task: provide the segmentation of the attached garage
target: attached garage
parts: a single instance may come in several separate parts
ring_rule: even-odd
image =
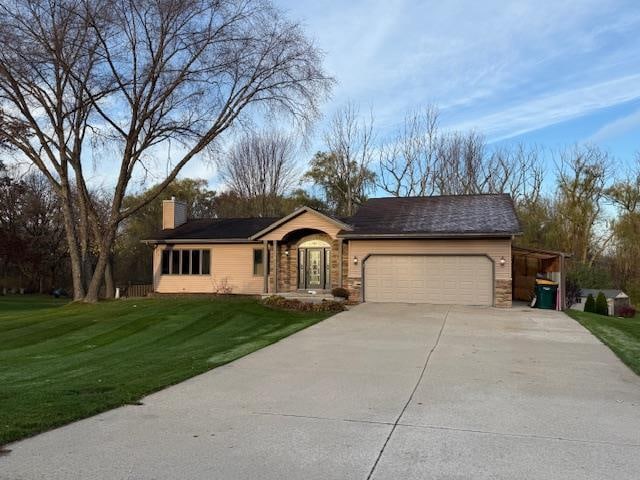
[[[363,299],[368,302],[387,302],[473,305],[493,306],[494,278],[494,266],[492,260],[485,255],[420,255],[372,254],[363,261]]]

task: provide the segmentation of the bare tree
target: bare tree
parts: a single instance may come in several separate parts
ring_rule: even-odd
[[[374,156],[373,118],[363,119],[360,115],[359,110],[353,103],[348,105],[335,113],[330,123],[329,129],[325,132],[324,139],[328,152],[319,152],[312,161],[311,168],[305,176],[324,190],[327,203],[331,204],[334,211],[340,214],[350,216],[354,214],[357,206],[365,200],[368,192],[375,184],[375,173],[369,168]]]
[[[565,230],[566,248],[574,253],[578,261],[584,264],[592,265],[594,260],[601,254],[611,238],[611,233],[606,228],[598,228],[603,219],[602,214],[602,201],[606,193],[605,189],[610,168],[610,159],[608,153],[593,145],[575,147],[560,152],[556,161],[557,165],[557,198],[556,203],[557,213]],[[597,230],[605,233],[596,236]]]
[[[449,133],[441,137],[438,143],[435,166],[435,186],[438,193],[442,195],[458,195],[483,193],[487,185],[487,179],[484,169],[484,164],[486,149],[484,137],[472,131],[467,133],[457,132]]]
[[[617,181],[606,190],[607,198],[617,210],[617,216],[611,225],[611,231],[613,235],[611,253],[613,278],[617,286],[625,289],[633,298],[639,293],[640,281],[640,264],[635,259],[640,258],[640,153],[636,153],[636,164],[625,172],[624,178]]]
[[[518,142],[518,144],[499,148],[493,151],[485,163],[485,174],[486,178],[485,189],[488,193],[509,193],[516,203],[527,203],[536,202],[540,197],[542,188],[543,176],[542,162],[539,154],[539,150],[536,146],[530,147]]]
[[[14,286],[31,288],[43,294],[46,287],[53,287],[65,271],[64,266],[67,262],[64,233],[59,202],[49,183],[39,172],[20,173],[15,167],[4,173],[0,161],[0,270],[12,269],[19,274],[22,284]]]
[[[623,179],[616,182],[604,191],[608,200],[623,213],[637,213],[640,209],[640,151],[635,154],[635,164],[627,169]]]
[[[297,149],[296,143],[291,136],[275,131],[266,131],[258,133],[250,133],[244,136],[230,148],[228,154],[218,157],[218,162],[220,176],[230,190],[241,198],[248,200],[255,205],[254,214],[262,216],[276,215],[280,210],[278,203],[280,199],[294,187],[300,180],[300,174],[295,157]]]
[[[436,156],[439,138],[439,113],[435,107],[430,106],[423,111],[413,112],[406,116],[401,129],[390,142],[385,144],[380,147],[378,184],[383,190],[394,196],[418,196],[433,195],[436,191],[435,180]]]
[[[484,138],[475,132],[442,132],[439,126],[439,113],[435,107],[431,106],[422,111],[409,114],[405,119],[402,127],[391,141],[381,146],[378,163],[379,169],[378,186],[390,194],[396,196],[418,196],[443,194],[508,193],[517,201],[523,198],[536,198],[540,193],[542,178],[537,148],[528,148],[521,144],[511,147],[502,147],[491,151],[487,148]]]
[[[73,274],[74,298],[81,301],[95,302],[120,223],[159,195],[189,161],[198,157],[243,116],[260,109],[292,116],[300,124],[309,124],[318,114],[318,103],[327,93],[333,81],[321,69],[321,54],[303,35],[299,26],[289,21],[266,0],[180,0],[168,3],[151,0],[117,0],[111,3],[94,0],[8,0],[0,5],[0,134],[0,138],[19,150],[42,171],[61,199]],[[116,180],[107,215],[104,219],[90,195],[85,170],[91,154],[99,164],[115,149]],[[167,173],[146,197],[125,208],[122,201],[135,174],[152,168],[155,161],[167,161]],[[99,253],[95,268],[83,262],[82,255],[92,229],[98,229]],[[179,155],[173,158],[166,152],[169,141],[180,146]],[[101,141],[112,150],[97,152]],[[81,220],[77,227],[73,222],[77,211]],[[75,198],[72,192],[73,183],[79,192]]]

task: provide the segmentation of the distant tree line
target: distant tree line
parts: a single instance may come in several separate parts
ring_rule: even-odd
[[[58,198],[43,177],[35,173],[18,176],[15,171],[10,171],[0,160],[0,291],[10,288],[43,293],[47,292],[55,285],[66,285],[69,279],[68,256],[65,243],[64,229]]]

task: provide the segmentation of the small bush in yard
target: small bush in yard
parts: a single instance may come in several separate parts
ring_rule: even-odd
[[[608,316],[608,305],[607,300],[605,296],[602,292],[600,292],[597,297],[595,303],[595,313],[606,316]]]
[[[635,308],[631,306],[625,305],[626,306],[621,306],[618,311],[618,316],[626,318],[631,318],[635,317],[636,313],[636,309]]]
[[[584,311],[587,312],[591,313],[595,313],[595,300],[592,294],[589,294],[585,302]]]
[[[295,299],[290,299],[280,296],[271,296],[262,301],[264,305],[280,309],[307,312],[340,312],[346,310],[342,302],[324,300],[317,303],[305,302]]]
[[[349,292],[346,288],[340,287],[335,287],[337,288],[333,288],[331,292],[333,296],[339,298],[348,299],[349,297]]]

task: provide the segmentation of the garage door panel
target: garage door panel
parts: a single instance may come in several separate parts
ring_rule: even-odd
[[[438,255],[434,256],[392,255],[372,255],[366,261],[364,283],[365,301],[378,302],[423,303],[477,305],[493,305],[493,264],[486,256],[452,256]]]

